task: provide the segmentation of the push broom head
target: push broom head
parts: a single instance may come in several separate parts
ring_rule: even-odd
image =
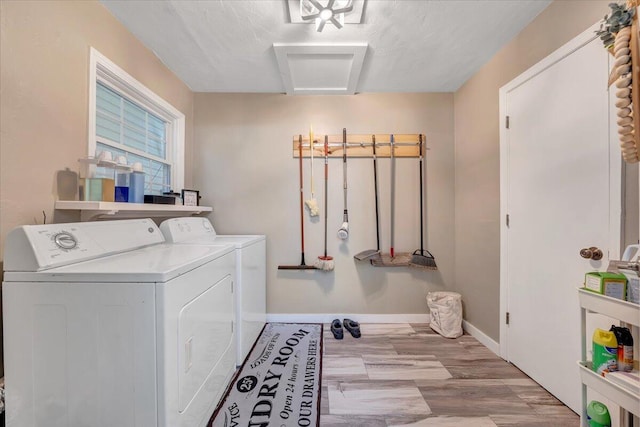
[[[410,266],[432,270],[437,270],[437,267],[434,256],[427,250],[422,250],[418,249],[412,255],[410,263]]]
[[[410,265],[412,254],[405,252],[395,252],[393,257],[388,253],[382,253],[377,257],[372,257],[370,260],[372,265],[376,267],[406,267]]]
[[[278,266],[278,270],[314,270],[318,269],[314,266],[300,264],[302,265],[280,265]]]

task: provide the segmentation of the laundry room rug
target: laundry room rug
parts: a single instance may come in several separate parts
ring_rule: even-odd
[[[213,415],[209,423],[209,427],[260,426],[319,426],[321,387],[322,353],[322,342],[323,324],[268,323],[265,327]]]

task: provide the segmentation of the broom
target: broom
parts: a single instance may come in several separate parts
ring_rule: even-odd
[[[379,258],[371,258],[371,264],[380,267],[404,267],[409,265],[411,258],[411,254],[403,252],[401,253],[396,253],[394,248],[395,224],[395,158],[395,144],[394,135],[390,134],[390,152],[391,170],[390,175],[391,179],[390,196],[391,201],[390,204],[391,209],[390,216],[390,250],[389,254],[381,254]]]
[[[303,186],[302,145],[302,135],[299,135],[299,165],[300,187],[300,213],[301,241],[301,261],[299,265],[282,265],[278,266],[278,270],[298,270],[317,269],[313,266],[307,265],[305,263],[304,238],[304,218],[303,213],[304,207]]]
[[[360,261],[371,258],[381,262],[380,247],[380,236],[379,215],[378,192],[377,166],[376,145],[375,135],[372,135],[373,166],[374,178],[375,213],[376,223],[376,239],[377,245],[376,249],[371,249],[365,250],[355,255],[354,258]]]
[[[329,136],[325,135],[324,145],[325,163],[325,172],[324,211],[325,216],[324,221],[324,256],[319,256],[314,265],[318,269],[326,271],[332,271],[334,268],[334,264],[333,257],[327,255],[327,237],[328,195],[328,137]]]
[[[434,270],[437,270],[435,259],[431,253],[424,249],[423,238],[424,233],[423,226],[424,221],[423,208],[423,177],[422,173],[423,165],[423,146],[422,133],[419,136],[419,175],[420,207],[420,249],[413,252],[410,263],[410,266]]]

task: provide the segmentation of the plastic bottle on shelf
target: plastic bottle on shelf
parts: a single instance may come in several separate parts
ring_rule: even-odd
[[[587,407],[587,420],[589,427],[611,427],[611,418],[608,410],[606,406],[602,403],[598,401],[591,401]]]
[[[135,162],[132,167],[132,171],[129,176],[129,202],[134,203],[144,203],[145,174],[143,170],[141,162]]]
[[[618,371],[625,371],[629,372],[633,370],[633,337],[629,328],[612,325],[610,331],[614,333],[618,344],[617,351],[617,355]]]
[[[593,335],[592,342],[593,357],[592,370],[597,373],[603,375],[608,372],[615,371],[617,370],[617,359],[618,345],[615,333],[596,328]]]
[[[127,161],[125,156],[119,156],[116,160],[117,164],[115,174],[115,202],[129,202],[129,178],[130,172],[127,166]]]
[[[99,161],[97,165],[95,179],[100,181],[101,193],[100,201],[113,202],[115,193],[115,163],[113,160],[112,153],[108,151],[103,151],[98,155]]]
[[[80,199],[87,201],[100,201],[113,202],[115,190],[115,163],[112,159],[112,153],[107,151],[102,151],[97,158],[89,157],[90,158],[79,159],[80,165],[80,178],[79,182],[80,190]]]

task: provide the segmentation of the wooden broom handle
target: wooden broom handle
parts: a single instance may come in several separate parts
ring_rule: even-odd
[[[302,135],[299,135],[299,142],[298,146],[299,150],[299,168],[300,190],[300,216],[301,238],[301,246],[302,260],[301,265],[304,265],[304,214],[303,216],[304,211],[303,209],[304,203],[303,186],[303,182],[302,147]]]

